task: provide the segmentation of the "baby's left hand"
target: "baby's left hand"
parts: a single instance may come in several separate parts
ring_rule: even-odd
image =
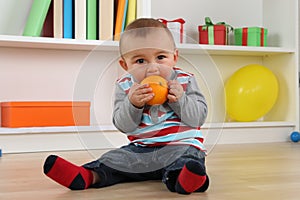
[[[183,88],[180,83],[176,80],[172,80],[168,81],[169,92],[167,97],[170,103],[173,103],[178,101],[182,96],[184,92]]]

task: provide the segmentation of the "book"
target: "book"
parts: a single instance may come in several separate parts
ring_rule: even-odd
[[[86,0],[74,0],[74,24],[74,35],[75,39],[84,40],[86,39]]]
[[[11,0],[7,1],[3,0],[0,0],[0,8],[2,8],[0,14],[0,35],[22,35],[24,30],[25,25],[32,5],[33,0],[21,0],[23,1],[17,0]],[[12,15],[13,17],[13,24],[12,21]]]
[[[151,1],[149,0],[137,0],[137,18],[147,18],[151,17]]]
[[[125,5],[123,15],[122,27],[121,31],[122,33],[125,29],[126,25],[126,20],[128,8],[128,4],[129,0],[126,0],[125,3]]]
[[[54,33],[53,32],[53,0],[51,3],[47,14],[46,17],[42,30],[41,36],[44,37],[53,37]]]
[[[128,4],[128,0],[118,0],[117,7],[116,19],[115,24],[114,36],[114,40],[118,41],[120,39],[120,35],[121,33],[124,29],[125,19],[124,19],[126,15],[127,10],[126,9]]]
[[[73,0],[63,0],[63,38],[70,38],[70,39],[74,38],[74,18],[73,20],[74,9],[73,11],[74,7]]]
[[[86,0],[87,5],[86,17],[87,17],[86,21],[87,25],[86,31],[86,39],[91,40],[96,40],[98,33],[97,35],[98,24],[97,20],[98,18],[97,13],[97,9],[98,5],[97,4],[97,0]]]
[[[128,9],[126,19],[126,26],[136,19],[136,6],[137,0],[128,0]]]
[[[53,0],[53,30],[54,38],[63,38],[63,0]]]
[[[31,7],[29,15],[27,19],[23,33],[23,36],[34,36],[36,37],[41,35],[41,33],[46,17],[47,14],[51,3],[51,0],[42,0],[44,1],[38,0],[34,0]]]
[[[114,8],[115,8],[114,4],[114,0],[99,0],[99,39],[102,40],[113,40],[114,26]]]

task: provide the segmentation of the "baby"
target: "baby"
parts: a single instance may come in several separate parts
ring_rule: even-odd
[[[142,18],[136,20],[127,26],[125,31],[121,36],[120,43],[120,55],[119,63],[122,68],[128,72],[117,80],[116,85],[113,115],[113,122],[116,128],[127,136],[130,141],[128,145],[109,151],[96,160],[81,166],[77,166],[56,155],[50,155],[46,160],[44,166],[44,173],[49,177],[60,184],[73,190],[87,189],[91,187],[100,188],[124,182],[155,180],[161,180],[165,184],[169,191],[181,194],[187,194],[206,191],[209,185],[209,179],[206,172],[205,161],[206,151],[203,144],[204,138],[200,129],[207,116],[207,105],[204,97],[198,87],[195,77],[191,74],[177,67],[178,53],[171,33],[167,27],[159,21],[151,18]],[[146,103],[155,97],[149,84],[139,84],[144,78],[153,75],[158,75],[168,80],[168,90],[167,101],[161,105],[150,106]]]

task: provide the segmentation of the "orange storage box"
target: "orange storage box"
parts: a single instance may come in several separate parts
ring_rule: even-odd
[[[86,126],[90,125],[90,102],[74,102],[70,101],[62,102],[50,102],[1,102],[1,126],[14,128],[15,127],[32,127],[55,126]]]

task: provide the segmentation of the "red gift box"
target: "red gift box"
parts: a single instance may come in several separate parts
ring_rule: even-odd
[[[229,25],[224,22],[220,22],[216,24],[213,24],[209,17],[206,17],[205,20],[205,25],[198,26],[199,36],[199,43],[202,44],[209,44],[220,45],[224,45],[228,44],[228,36],[229,30],[230,30],[234,29]]]
[[[222,45],[226,45],[227,43],[227,27],[224,25],[214,25],[205,28],[205,26],[200,26],[198,27],[199,33],[199,43],[202,44],[209,44]],[[211,30],[208,29],[212,29],[213,33],[213,35],[211,34]]]

